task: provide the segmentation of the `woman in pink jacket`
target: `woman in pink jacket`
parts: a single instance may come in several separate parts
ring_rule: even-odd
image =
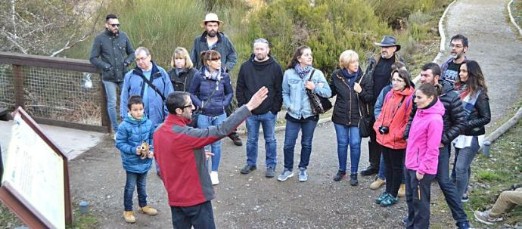
[[[405,164],[406,170],[405,180],[406,184],[406,200],[408,208],[408,217],[406,223],[406,228],[429,228],[430,208],[430,187],[432,180],[436,177],[438,163],[439,147],[441,141],[443,128],[443,121],[442,117],[445,111],[443,104],[438,100],[438,96],[436,88],[430,84],[423,84],[416,90],[414,101],[417,107],[417,111],[412,121],[407,144]]]

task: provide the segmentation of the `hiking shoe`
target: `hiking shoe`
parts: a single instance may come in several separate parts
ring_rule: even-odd
[[[333,178],[334,181],[340,181],[346,176],[346,172],[344,171],[339,170],[335,176]]]
[[[406,192],[405,187],[406,189],[405,184],[400,184],[400,187],[398,191],[398,195],[396,196],[400,197],[404,197]]]
[[[502,221],[504,219],[501,217],[492,217],[490,214],[490,210],[486,210],[488,211],[475,211],[474,214],[476,220],[482,223],[489,225],[493,225],[494,223]]]
[[[350,185],[353,186],[357,186],[358,184],[357,174],[351,174],[350,177]]]
[[[218,173],[217,171],[211,171],[210,176],[212,185],[216,185],[219,184]]]
[[[468,202],[469,200],[469,199],[468,195],[463,195],[461,199],[461,202],[464,203]]]
[[[269,167],[268,167],[265,174],[265,177],[269,178],[273,178],[275,175],[275,168]]]
[[[257,169],[257,167],[252,165],[247,165],[243,167],[240,171],[241,174],[248,174],[253,171]]]
[[[388,197],[388,195],[390,195],[389,193],[385,192],[383,192],[375,201],[376,204],[381,204],[382,201]]]
[[[359,173],[363,176],[368,176],[373,175],[378,173],[378,168],[372,167],[374,166],[370,166],[365,170],[364,170]]]
[[[370,188],[370,189],[374,190],[378,189],[384,185],[385,184],[385,180],[378,178],[373,182],[371,183]]]
[[[151,216],[157,215],[157,210],[153,208],[148,205],[140,208],[139,209],[140,213],[141,213]]]
[[[289,178],[294,176],[294,173],[291,171],[285,168],[283,172],[278,176],[277,180],[280,181],[285,181]]]
[[[305,168],[300,168],[299,171],[300,169],[299,174],[299,180],[300,182],[304,182],[308,180],[308,178],[307,169]]]
[[[242,141],[237,133],[234,132],[228,135],[228,137],[233,141],[234,145],[238,146],[242,146]]]
[[[136,219],[134,215],[133,211],[124,211],[123,216],[123,217],[127,223],[135,223],[136,221]]]
[[[388,207],[393,205],[397,203],[398,201],[398,197],[394,197],[390,194],[388,194],[387,197],[380,202],[380,206],[384,207]]]

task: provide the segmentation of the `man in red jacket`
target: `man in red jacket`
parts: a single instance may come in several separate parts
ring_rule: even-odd
[[[161,168],[161,176],[168,195],[168,199],[171,209],[173,228],[215,228],[211,199],[215,197],[206,161],[206,155],[203,147],[225,137],[248,117],[253,109],[257,108],[267,97],[268,89],[263,87],[253,95],[248,103],[239,108],[221,124],[217,126],[211,126],[205,129],[198,129],[187,126],[191,121],[193,106],[189,93],[183,92],[173,92],[167,97],[166,104],[169,114],[162,125],[155,131],[154,137],[155,158]]]

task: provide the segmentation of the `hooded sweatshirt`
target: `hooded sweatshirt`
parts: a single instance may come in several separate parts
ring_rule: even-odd
[[[435,175],[437,172],[439,148],[441,141],[443,129],[443,121],[442,117],[445,111],[443,104],[438,99],[426,108],[417,110],[411,125],[406,152],[405,166],[407,169],[416,171],[420,174],[428,174]]]

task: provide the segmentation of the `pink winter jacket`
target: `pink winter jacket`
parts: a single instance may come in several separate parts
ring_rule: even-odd
[[[407,169],[414,170],[422,174],[428,174],[435,175],[437,172],[439,149],[441,142],[443,127],[443,121],[442,117],[445,112],[445,109],[442,103],[438,100],[431,106],[425,109],[417,109],[416,113],[412,122],[407,143],[405,165]]]

